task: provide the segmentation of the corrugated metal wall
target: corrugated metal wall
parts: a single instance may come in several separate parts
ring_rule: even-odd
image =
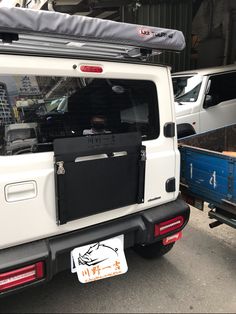
[[[155,0],[146,1],[142,1],[143,4],[136,10],[129,6],[123,6],[122,9],[122,14],[121,14],[123,22],[135,23],[145,25],[161,27],[172,28],[180,30],[184,33],[186,41],[186,48],[181,53],[165,52],[161,55],[155,58],[155,62],[163,63],[171,66],[173,71],[178,71],[185,70],[190,68],[191,37],[192,13],[192,0]]]

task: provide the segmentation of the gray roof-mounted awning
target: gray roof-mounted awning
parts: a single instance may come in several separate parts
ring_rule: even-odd
[[[122,23],[106,20],[81,16],[73,16],[57,12],[39,11],[27,9],[13,8],[3,8],[0,8],[0,39],[2,39],[2,43],[0,43],[0,51],[10,51],[14,50],[20,52],[27,50],[27,52],[38,53],[64,54],[75,55],[82,55],[101,56],[114,58],[127,57],[136,57],[140,56],[140,51],[145,50],[150,54],[154,54],[162,50],[181,51],[185,46],[185,40],[182,32],[176,30]]]

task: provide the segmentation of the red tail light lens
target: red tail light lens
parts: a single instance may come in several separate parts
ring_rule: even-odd
[[[181,227],[182,226],[184,222],[184,219],[181,215],[170,220],[168,220],[159,224],[156,224],[155,226],[154,235],[157,236],[166,234]]]
[[[44,263],[42,262],[38,262],[38,263],[21,268],[17,269],[4,273],[0,274],[0,292],[7,290],[29,283],[33,282],[44,277]]]
[[[86,65],[82,65],[81,67],[80,65],[80,69],[82,72],[91,73],[101,73],[103,72],[103,68],[100,66],[94,66]]]

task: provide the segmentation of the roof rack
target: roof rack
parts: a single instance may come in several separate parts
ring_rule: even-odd
[[[0,10],[0,53],[12,52],[22,54],[22,53],[43,55],[96,57],[118,59],[128,59],[132,58],[145,59],[156,54],[160,54],[162,50],[174,51],[177,52],[185,48],[185,40],[182,32],[175,30],[123,23],[81,16],[73,16],[66,14],[56,12],[42,11],[18,8],[8,8],[2,7]]]

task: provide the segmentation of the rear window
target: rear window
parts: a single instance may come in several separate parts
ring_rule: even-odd
[[[157,138],[159,134],[159,124],[158,105],[156,85],[152,81],[138,80],[104,79],[60,77],[25,76],[1,76],[0,81],[0,155],[8,155],[35,152],[49,151],[53,150],[53,140],[57,138],[87,136],[98,134],[140,132],[142,137],[143,141]]]

